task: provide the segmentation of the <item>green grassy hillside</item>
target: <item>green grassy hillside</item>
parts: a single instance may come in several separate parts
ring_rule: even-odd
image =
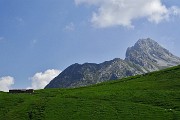
[[[32,94],[14,94],[4,93],[0,92],[0,120],[65,120],[73,120],[77,119],[82,120],[114,120],[118,119],[125,120],[150,120],[154,119],[165,120],[180,120],[180,66],[175,67],[164,70],[157,72],[150,73],[145,75],[141,75],[130,77],[115,81],[107,82],[87,87],[78,88],[74,89],[53,89],[39,90]]]

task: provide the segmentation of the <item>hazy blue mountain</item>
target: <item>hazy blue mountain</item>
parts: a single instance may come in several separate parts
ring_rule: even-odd
[[[134,46],[128,48],[126,52],[126,56],[125,60],[119,59],[121,58],[116,58],[110,61],[107,61],[100,64],[91,63],[79,64],[74,64],[68,67],[49,83],[45,88],[64,88],[77,87],[95,84],[105,81],[119,79],[124,77],[136,75],[158,70],[173,66],[180,64],[180,58],[174,55],[153,40],[149,38],[145,39],[141,39],[136,42]]]

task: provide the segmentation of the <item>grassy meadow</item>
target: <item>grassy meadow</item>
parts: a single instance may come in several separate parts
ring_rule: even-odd
[[[119,120],[180,120],[180,66],[173,67],[163,70],[142,75],[139,75],[118,80],[114,80],[90,86],[78,88],[70,89],[49,89],[37,90],[32,94],[13,94],[2,92],[0,92],[0,120]]]

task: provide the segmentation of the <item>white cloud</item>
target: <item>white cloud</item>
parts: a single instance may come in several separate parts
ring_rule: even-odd
[[[14,83],[14,78],[10,76],[4,76],[6,77],[1,77],[0,80],[0,91],[8,92],[11,87]]]
[[[176,6],[172,6],[169,11],[170,16],[171,15],[173,15],[178,16],[176,15],[180,16],[180,8],[179,8]]]
[[[136,19],[145,18],[149,21],[157,24],[164,20],[168,20],[171,15],[178,15],[180,14],[180,10],[179,8],[175,6],[168,8],[164,5],[162,4],[161,0],[75,0],[76,5],[83,4],[85,4],[97,6],[98,10],[94,12],[93,13],[91,20],[91,21],[95,27],[105,28],[106,27],[117,26],[133,27],[132,22],[132,21]]]
[[[54,78],[58,75],[59,75],[61,71],[59,70],[51,69],[49,69],[44,72],[40,72],[36,73],[33,77],[29,78],[32,80],[32,86],[27,88],[40,89],[42,89]]]
[[[65,26],[64,30],[67,31],[74,31],[75,30],[75,26],[73,22],[69,23],[69,24]]]

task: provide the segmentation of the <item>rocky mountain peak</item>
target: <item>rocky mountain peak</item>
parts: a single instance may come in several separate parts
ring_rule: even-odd
[[[158,43],[150,38],[146,38],[148,39],[139,39],[135,44],[136,47],[137,45],[140,46],[149,46],[158,45]]]
[[[141,51],[148,52],[155,51],[159,49],[163,49],[158,43],[150,38],[146,38],[148,39],[140,39],[136,42],[134,46],[128,48],[127,52],[126,57],[128,56],[128,52],[130,51],[134,51],[135,50],[139,52],[143,52]]]
[[[176,65],[180,63],[180,58],[179,58],[175,56],[166,49],[161,46],[156,42],[153,40],[149,38],[145,39],[140,39],[136,42],[134,46],[128,48],[126,52],[126,60],[130,61],[144,68],[141,69],[144,69],[145,72],[148,72],[161,69],[164,68]]]

